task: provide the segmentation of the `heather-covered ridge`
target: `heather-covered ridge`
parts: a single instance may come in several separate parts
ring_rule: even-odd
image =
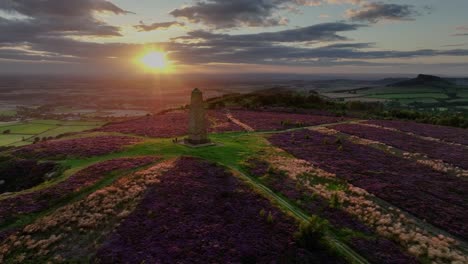
[[[88,157],[104,155],[121,150],[125,146],[135,144],[141,141],[141,139],[124,136],[98,136],[94,137],[88,137],[73,139],[69,139],[48,141],[22,147],[13,152],[14,155],[38,159],[49,158],[62,159],[66,157]]]
[[[260,111],[238,110],[232,110],[231,113],[234,117],[244,123],[258,131],[279,130],[292,128],[312,126],[324,124],[341,122],[347,120],[347,118],[341,117],[321,115],[316,115],[292,113],[280,112]]]
[[[420,153],[403,151],[397,148],[388,145],[378,141],[372,140],[367,139],[356,136],[343,133],[337,130],[333,129],[329,127],[321,127],[319,128],[313,128],[311,129],[328,135],[333,135],[345,138],[356,144],[371,146],[375,148],[396,156],[401,157],[420,164],[429,167],[434,170],[439,172],[446,173],[453,175],[457,177],[468,177],[468,171],[445,162],[441,160],[430,159],[427,155]]]
[[[262,175],[259,180],[266,183],[271,188],[279,191],[300,207],[328,220],[334,229],[338,228],[334,233],[341,237],[344,241],[369,260],[376,263],[410,263],[414,260],[401,251],[404,249],[410,254],[419,259],[440,263],[455,261],[462,261],[467,259],[459,245],[460,240],[446,235],[444,231],[432,228],[428,229],[426,223],[377,198],[363,189],[357,187],[337,177],[337,175],[324,170],[306,161],[287,155],[283,150],[274,148],[264,155],[265,161],[254,162],[260,166],[249,165],[248,169],[255,175]],[[316,210],[321,208],[317,200],[325,201],[333,210]],[[347,212],[334,215],[326,212],[337,212],[341,210]],[[344,232],[339,229],[344,227],[351,228]],[[322,134],[322,128],[317,128]],[[395,242],[402,247],[396,246]],[[363,223],[368,227],[363,227]]]
[[[280,193],[296,204],[302,209],[312,215],[318,216],[324,219],[330,223],[330,227],[335,233],[343,234],[348,245],[374,263],[417,263],[416,259],[408,254],[395,243],[383,237],[364,224],[356,217],[349,213],[343,208],[345,201],[341,195],[345,194],[346,188],[343,183],[330,178],[320,178],[312,170],[313,167],[305,162],[291,158],[281,158],[269,157],[270,163],[264,160],[254,159],[248,161],[247,167],[250,173],[276,192]],[[319,190],[319,183],[328,186]],[[312,187],[308,185],[318,185]],[[352,196],[347,193],[347,197]]]
[[[463,263],[467,262],[468,216],[467,180],[461,166],[466,147],[460,144],[391,128],[385,129],[369,123],[310,109],[301,110],[285,107],[236,108],[229,105],[220,111],[221,103],[206,110],[212,146],[191,148],[170,139],[187,135],[188,114],[185,109],[106,125],[97,131],[82,133],[25,147],[8,149],[0,154],[0,162],[27,159],[25,170],[17,171],[20,175],[12,175],[20,181],[10,193],[0,194],[0,263],[80,263],[84,262],[115,263],[193,263],[241,263],[246,262],[269,263],[342,263],[346,261],[353,263]],[[29,176],[27,168],[55,163],[58,169],[54,175],[47,173],[45,181]],[[350,135],[331,128],[347,131]],[[0,177],[0,188],[5,186]],[[280,100],[273,95],[270,100]]]
[[[228,118],[228,113],[240,121],[257,130],[277,130],[317,125],[340,122],[348,119],[346,118],[329,115],[316,115],[304,113],[294,113],[282,111],[275,112],[271,111],[233,110],[228,111],[222,110],[207,110],[208,131],[212,133],[217,133],[235,131],[241,131],[246,130]],[[115,123],[109,123],[96,131],[115,132],[144,136],[165,138],[172,137],[179,137],[187,134],[188,124],[188,113],[183,111],[171,112]]]
[[[255,193],[223,168],[213,163],[194,158],[185,157],[178,160],[175,167],[159,178],[160,182],[151,188],[135,211],[124,221],[98,251],[96,258],[99,263],[186,263],[212,263],[220,261],[227,263],[251,262],[256,263],[268,263],[298,259],[318,262],[339,263],[323,251],[311,252],[300,248],[294,240],[293,234],[297,227],[293,220],[271,205],[269,201]]]
[[[121,122],[108,124],[97,130],[97,131],[110,132],[116,132],[128,134],[134,134],[144,136],[162,138],[179,137],[187,134],[188,126],[188,113],[185,111],[178,111],[176,112],[170,112]],[[208,131],[212,133],[235,131],[242,131],[243,129],[228,119],[225,111],[209,110],[207,113]]]
[[[188,114],[184,112],[171,112],[173,113],[168,113],[142,117],[137,119],[108,124],[96,130],[98,131],[107,132],[116,132],[128,134],[134,134],[142,136],[166,138],[186,135],[188,128]]]
[[[207,112],[207,116],[209,127],[209,132],[216,133],[227,132],[240,131],[244,131],[244,128],[243,128],[234,122],[229,118],[228,119],[228,115],[226,111],[214,110],[210,110]]]
[[[459,128],[444,126],[440,126],[428,124],[424,124],[415,122],[392,120],[394,121],[384,120],[371,120],[364,123],[370,124],[397,129],[402,131],[416,134],[422,136],[435,138],[440,140],[462,144],[468,146],[468,129]]]
[[[339,124],[341,125],[332,126],[332,128],[341,132],[372,140],[381,142],[405,151],[424,154],[433,159],[440,160],[464,169],[468,169],[468,149],[462,146],[447,144],[442,142],[430,141],[426,140],[399,132],[373,127],[356,124]]]
[[[63,181],[60,182],[47,188],[21,194],[11,197],[7,197],[0,200],[0,224],[5,224],[6,221],[11,222],[16,220],[26,214],[36,213],[48,209],[67,197],[93,185],[107,176],[110,172],[129,170],[149,164],[158,160],[154,157],[138,157],[136,158],[119,158],[100,162],[81,170]]]
[[[464,239],[468,238],[468,230],[465,224],[468,220],[467,200],[466,191],[468,187],[466,180],[450,176],[430,169],[424,166],[405,159],[393,156],[367,146],[354,144],[348,141],[335,137],[308,130],[303,130],[273,135],[270,139],[273,144],[282,148],[290,153],[342,178],[355,186],[362,188],[384,200],[414,214],[420,218]]]
[[[87,263],[94,254],[102,241],[115,227],[133,211],[149,186],[158,183],[158,177],[173,166],[173,160],[166,160],[142,171],[124,175],[111,184],[95,191],[80,200],[68,204],[59,208],[53,212],[17,230],[8,230],[0,234],[0,238],[7,236],[9,237],[0,244],[0,263],[43,263],[47,262],[60,263]]]

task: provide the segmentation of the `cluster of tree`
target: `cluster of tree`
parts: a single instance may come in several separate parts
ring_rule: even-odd
[[[228,106],[238,106],[246,108],[273,107],[292,107],[308,109],[320,109],[329,108],[335,105],[335,102],[326,101],[316,94],[310,94],[306,95],[292,92],[279,92],[263,91],[261,92],[257,92],[246,94],[229,94],[222,97],[211,99],[207,101],[209,109],[213,109]]]

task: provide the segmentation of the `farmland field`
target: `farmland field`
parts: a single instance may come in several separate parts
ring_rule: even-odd
[[[18,143],[19,144],[25,136],[23,135],[6,135],[0,134],[0,146],[4,146],[12,144]],[[25,144],[27,144],[26,141]]]
[[[360,88],[344,89],[333,93],[321,92],[323,96],[346,102],[353,101],[369,102],[370,99],[376,102],[383,102],[391,108],[400,105],[398,106],[420,109],[425,109],[430,111],[436,109],[440,111],[454,111],[458,112],[463,109],[468,98],[468,87],[435,76],[419,75],[417,78],[388,84],[383,86],[376,83],[371,86],[365,86]]]
[[[8,126],[2,127],[3,131],[8,130],[10,130],[12,134],[31,135],[41,134],[42,133],[52,129],[56,127],[55,125],[44,124],[38,123],[32,123],[30,124],[21,124],[10,126]]]
[[[367,97],[371,98],[390,99],[409,99],[420,98],[425,99],[423,98],[442,99],[446,99],[449,97],[445,94],[441,93],[392,93],[390,94],[382,94],[368,95]]]
[[[49,120],[33,120],[31,121],[11,122],[0,124],[0,146],[20,146],[29,144],[33,142],[35,138],[44,138],[55,137],[67,133],[71,133],[84,131],[94,129],[102,126],[105,122],[85,121],[71,121]],[[4,132],[8,130],[8,134]]]

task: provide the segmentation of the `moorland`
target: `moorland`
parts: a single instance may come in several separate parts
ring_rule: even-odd
[[[330,100],[318,91],[267,86],[242,93],[229,92],[206,100],[208,131],[215,146],[192,148],[179,144],[174,140],[184,138],[188,129],[188,95],[183,96],[181,104],[169,107],[139,116],[95,116],[59,115],[52,111],[34,112],[37,117],[12,115],[16,119],[1,125],[3,130],[11,130],[2,136],[24,135],[29,137],[3,147],[0,156],[0,263],[72,263],[79,262],[110,263],[167,263],[202,262],[269,263],[277,261],[284,263],[466,263],[468,259],[467,201],[468,153],[467,116],[461,111],[444,111],[438,114],[407,108],[391,108],[380,102]],[[397,80],[407,86],[411,80]]]

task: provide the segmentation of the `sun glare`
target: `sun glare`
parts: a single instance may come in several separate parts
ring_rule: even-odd
[[[167,71],[169,67],[169,63],[167,57],[165,53],[160,51],[150,51],[140,57],[139,62],[142,65],[148,70],[155,71]]]

